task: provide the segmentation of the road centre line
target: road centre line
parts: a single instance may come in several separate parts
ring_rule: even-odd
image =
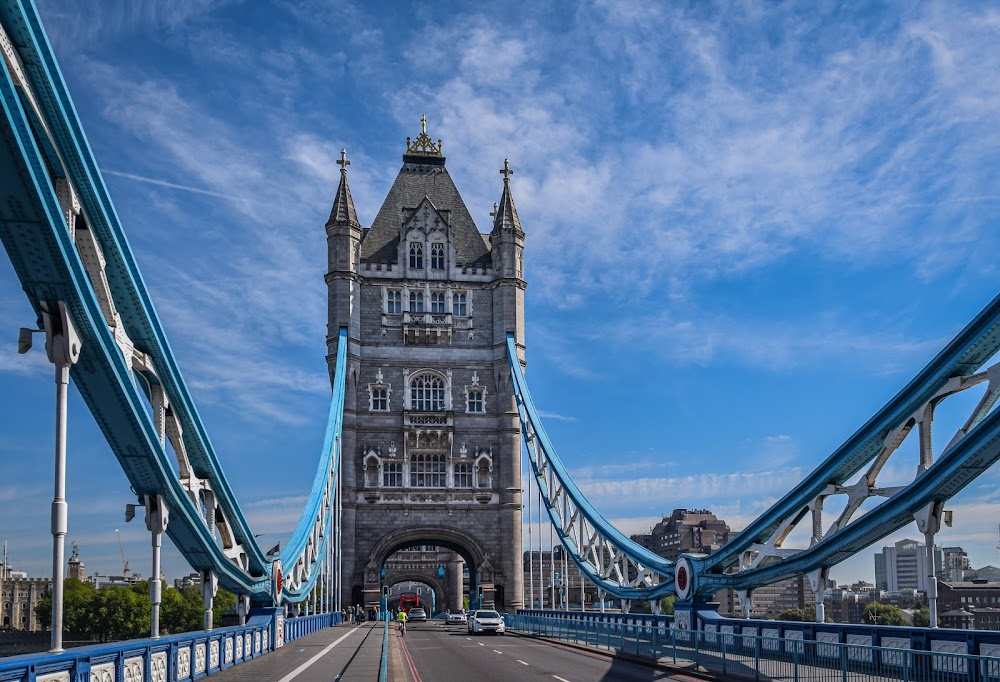
[[[526,662],[522,660],[518,659],[516,659],[518,663],[520,663],[523,665],[527,666],[530,665]]]
[[[556,675],[553,675],[553,677],[561,682],[568,682],[570,681],[563,678]]]
[[[493,650],[494,652],[498,654],[502,654],[502,652],[498,650]]]

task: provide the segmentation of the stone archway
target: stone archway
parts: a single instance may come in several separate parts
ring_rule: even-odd
[[[390,589],[397,584],[407,582],[415,582],[425,584],[433,590],[435,594],[435,602],[438,611],[444,611],[446,589],[444,585],[438,580],[422,573],[398,573],[387,576],[384,585]],[[434,615],[428,608],[428,618]]]
[[[381,593],[380,573],[382,567],[390,556],[398,550],[421,545],[436,545],[453,551],[462,557],[468,565],[470,594],[475,594],[478,586],[484,586],[484,602],[493,605],[493,567],[489,555],[478,538],[460,529],[441,526],[412,526],[391,531],[377,541],[369,554],[369,561],[364,572],[366,597],[376,603]],[[418,580],[426,582],[425,575]],[[461,594],[460,584],[457,591]]]

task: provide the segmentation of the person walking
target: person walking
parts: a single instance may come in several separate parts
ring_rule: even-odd
[[[400,610],[397,616],[398,624],[399,622],[398,628],[401,634],[405,634],[407,615],[406,611]]]

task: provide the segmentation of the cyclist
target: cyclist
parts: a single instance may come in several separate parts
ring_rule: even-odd
[[[405,634],[407,615],[406,611],[400,610],[397,615],[397,619],[399,624],[398,628],[402,634]]]

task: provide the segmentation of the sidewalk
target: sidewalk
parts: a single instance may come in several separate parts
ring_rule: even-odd
[[[381,622],[358,625],[341,624],[287,643],[282,648],[256,659],[213,675],[209,679],[224,682],[257,682],[262,679],[277,682],[302,682],[339,680],[337,682],[378,682],[380,668],[384,627]],[[390,629],[390,664],[392,658],[391,649],[394,632]],[[402,682],[403,677],[391,678]]]

